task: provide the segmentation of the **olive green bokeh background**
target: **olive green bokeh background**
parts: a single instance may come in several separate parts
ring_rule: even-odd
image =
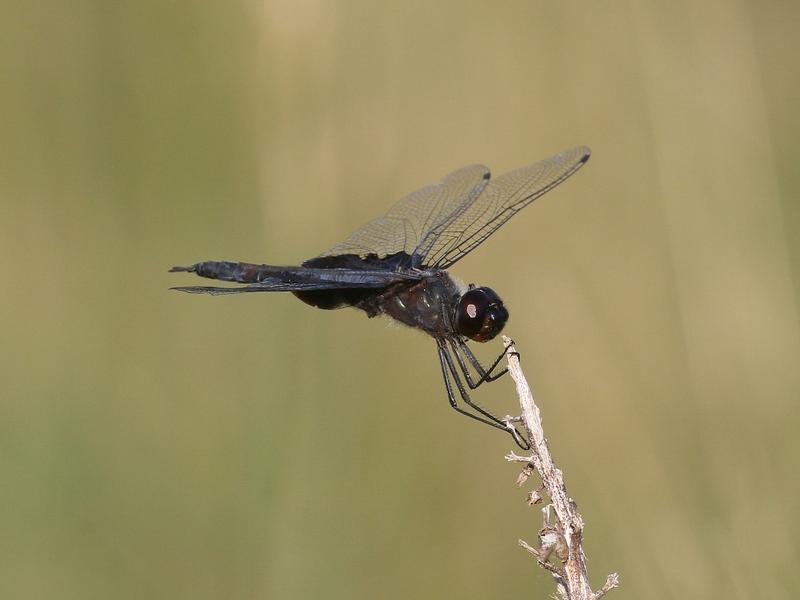
[[[212,298],[168,293],[167,287],[196,281],[165,272],[172,265],[212,258],[294,263],[322,251],[403,195],[466,163],[486,162],[496,174],[577,144],[591,145],[594,157],[575,177],[540,200],[452,270],[457,277],[494,287],[510,306],[510,326],[542,408],[552,449],[584,516],[590,573],[597,587],[613,569],[623,578],[614,598],[790,598],[800,594],[798,419],[799,119],[800,6],[795,2],[681,2],[337,3],[333,2],[34,2],[0,7],[0,249],[3,259],[0,361],[0,595],[4,598],[546,598],[553,583],[515,544],[519,536],[533,542],[541,518],[513,485],[517,469],[502,460],[511,440],[456,415],[447,407],[432,341],[355,312],[316,312],[286,294]],[[505,380],[480,391],[476,398],[502,412],[513,409],[513,386]],[[478,349],[485,358],[501,350],[498,342]]]

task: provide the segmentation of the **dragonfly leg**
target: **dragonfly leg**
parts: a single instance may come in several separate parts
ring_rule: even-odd
[[[505,356],[505,350],[497,358],[488,369],[482,365],[463,339],[455,337],[448,340],[466,381],[470,389],[475,389],[483,383],[497,380],[505,374],[509,370],[506,368],[497,373],[493,373]],[[479,377],[477,381],[473,381],[472,377],[464,360],[464,356],[474,368]]]
[[[444,340],[437,340],[438,353],[449,402],[452,408],[458,412],[483,423],[510,433],[517,444],[522,448],[526,450],[530,448],[530,444],[520,432],[511,424],[495,416],[472,401],[461,379],[445,344]],[[469,411],[459,406],[453,387],[452,382],[454,382],[461,398],[465,404],[478,414]]]

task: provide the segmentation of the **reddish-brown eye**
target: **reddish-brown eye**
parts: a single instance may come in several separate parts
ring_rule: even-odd
[[[455,316],[455,329],[460,334],[475,341],[484,342],[493,339],[503,328],[508,318],[508,312],[499,296],[492,289],[485,287],[471,288],[462,295],[457,306]]]

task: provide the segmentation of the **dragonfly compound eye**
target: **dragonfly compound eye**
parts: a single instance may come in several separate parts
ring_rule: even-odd
[[[493,339],[503,328],[508,318],[508,312],[498,295],[492,289],[485,287],[477,287],[469,290],[463,294],[456,309],[455,320],[455,328],[458,333],[475,341],[484,342]]]

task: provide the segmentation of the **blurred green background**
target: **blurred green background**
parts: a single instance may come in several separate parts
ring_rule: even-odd
[[[613,598],[794,598],[800,595],[798,277],[800,273],[800,121],[796,114],[800,93],[800,5],[796,2],[613,2],[401,3],[291,1],[108,2],[0,4],[0,249],[3,259],[0,361],[0,598],[544,598],[553,592],[552,580],[517,545],[517,537],[533,542],[541,519],[514,484],[518,468],[502,461],[511,439],[453,414],[446,401],[432,340],[352,311],[315,311],[286,294],[199,298],[166,291],[169,286],[201,281],[166,273],[169,266],[210,258],[291,264],[316,255],[405,194],[466,163],[485,162],[498,174],[577,144],[591,145],[594,157],[578,175],[528,209],[452,270],[457,277],[496,288],[511,309],[509,326],[541,405],[551,448],[587,523],[585,548],[594,585],[619,570],[623,586]],[[505,380],[480,390],[476,398],[504,413],[514,407],[513,384]],[[484,358],[500,352],[500,341],[478,349]]]

